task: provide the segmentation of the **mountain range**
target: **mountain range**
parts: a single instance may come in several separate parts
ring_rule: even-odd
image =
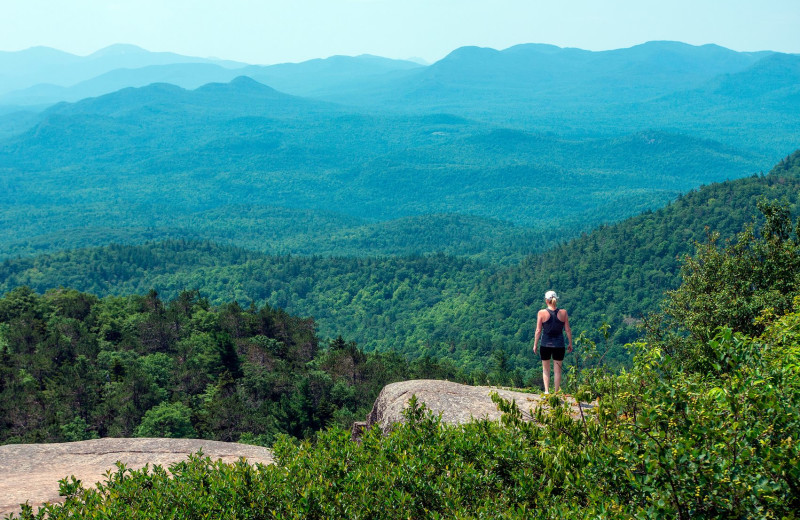
[[[41,243],[41,237],[94,229],[156,228],[231,235],[237,214],[223,215],[220,208],[242,206],[312,211],[377,222],[434,214],[454,214],[492,219],[508,230],[508,222],[562,238],[663,205],[679,193],[705,183],[751,174],[760,168],[759,156],[712,141],[651,129],[617,137],[571,139],[443,114],[362,113],[342,105],[282,93],[244,76],[224,84],[212,83],[191,91],[166,83],[126,89],[73,103],[60,103],[38,114],[32,126],[0,141],[0,163],[3,167],[1,205],[9,233],[1,240],[7,255],[24,252],[31,240]],[[542,207],[558,207],[559,220],[548,224]],[[104,242],[78,245],[102,245],[114,235],[100,238]],[[277,252],[267,244],[265,251]]]
[[[321,89],[325,91],[393,72],[421,68],[418,63],[366,55],[353,57],[341,56],[268,66],[250,65],[233,61],[183,56],[171,53],[153,53],[132,45],[117,44],[83,57],[43,47],[38,47],[16,52],[0,52],[0,106],[6,105],[3,111],[28,107],[39,108],[62,101],[72,102],[109,93],[128,87],[140,87],[155,83],[168,83],[188,89],[194,89],[208,83],[216,82],[227,83],[239,76],[247,76],[286,92],[301,95],[309,95]]]
[[[528,43],[500,51],[467,46],[428,66],[371,56],[335,57],[296,64],[260,66],[155,53],[118,45],[84,58],[40,48],[0,55],[0,75],[23,88],[57,91],[84,98],[0,114],[0,258],[9,259],[82,248],[181,240],[243,248],[253,254],[337,257],[355,263],[376,257],[442,254],[492,270],[527,262],[593,230],[667,206],[680,195],[707,184],[756,176],[793,150],[800,140],[800,56],[771,52],[741,53],[711,45],[697,47],[675,42],[651,42],[628,49],[594,52]],[[260,295],[277,305],[293,305],[291,296]],[[311,306],[295,312],[326,312]]]
[[[116,70],[145,68],[150,66],[195,63],[213,64],[227,68],[239,68],[246,64],[225,60],[197,58],[166,52],[151,52],[134,45],[124,44],[116,44],[100,50],[87,56],[79,56],[47,47],[35,47],[16,52],[0,51],[0,95],[6,93],[39,85],[70,86]]]
[[[767,51],[737,52],[714,45],[693,46],[678,42],[653,41],[625,49],[597,52],[539,44],[524,44],[502,50],[474,47],[461,47],[430,66],[366,55],[353,57],[339,56],[296,63],[261,66],[143,51],[135,46],[115,45],[84,58],[44,48],[0,54],[0,113],[37,110],[60,101],[76,101],[130,87],[139,87],[164,81],[190,90],[211,82],[228,82],[241,75],[249,77],[285,93],[339,103],[364,110],[403,113],[447,113],[506,126],[581,138],[591,135],[619,135],[649,128],[665,129],[719,140],[776,159],[771,153],[776,145],[791,149],[793,141],[780,137],[791,130],[790,123],[755,139],[749,132],[721,132],[708,121],[721,121],[725,127],[741,122],[762,128],[782,110],[795,109],[800,93],[800,56]]]

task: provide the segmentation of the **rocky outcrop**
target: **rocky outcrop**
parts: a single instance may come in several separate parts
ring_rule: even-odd
[[[545,396],[541,394],[507,390],[494,387],[465,385],[447,381],[431,380],[411,380],[388,385],[381,391],[365,423],[355,423],[353,430],[354,438],[362,430],[378,425],[384,432],[388,432],[393,424],[404,421],[402,414],[413,394],[435,414],[441,414],[442,422],[454,424],[464,423],[474,419],[499,420],[502,415],[489,395],[494,392],[504,399],[516,402],[525,419],[531,420],[530,411],[540,406],[546,406]],[[577,402],[569,396],[563,396],[572,407],[576,417],[580,413]],[[592,405],[581,404],[584,410]]]
[[[148,464],[166,467],[202,450],[204,455],[227,462],[235,462],[242,456],[252,463],[272,463],[272,451],[266,448],[234,443],[189,439],[164,439],[142,438],[131,439],[106,438],[94,440],[68,443],[46,444],[28,444],[0,446],[0,517],[19,510],[19,504],[28,501],[33,506],[60,501],[58,480],[73,475],[87,487],[104,480],[106,470],[116,470],[115,464],[118,460],[131,469],[138,469]]]

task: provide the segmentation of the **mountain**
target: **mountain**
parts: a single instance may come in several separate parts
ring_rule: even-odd
[[[425,68],[419,64],[411,61],[390,59],[371,55],[353,56],[334,56],[324,59],[316,59],[298,63],[290,63],[267,66],[253,66],[243,69],[241,73],[284,92],[299,96],[322,97],[327,93],[345,90],[359,89],[362,84],[377,80],[386,81]]]
[[[630,120],[634,122],[647,120],[647,124],[667,130],[677,128],[697,136],[717,140],[739,149],[746,149],[762,155],[771,151],[795,149],[800,141],[800,134],[797,130],[800,117],[800,55],[782,54],[775,53],[767,56],[741,71],[719,76],[694,89],[672,93],[647,103],[630,105]]]
[[[565,241],[593,228],[659,207],[702,184],[747,176],[762,170],[800,142],[798,56],[773,53],[739,53],[715,46],[696,47],[674,42],[655,42],[601,53],[533,44],[502,50],[462,48],[429,67],[371,56],[335,57],[298,64],[230,69],[207,63],[182,63],[112,71],[96,81],[100,90],[133,81],[165,80],[198,84],[212,75],[248,74],[190,89],[159,82],[50,107],[41,113],[17,112],[0,116],[0,205],[7,231],[0,233],[3,255],[32,254],[66,247],[185,237],[200,240],[219,240],[269,253],[356,254],[355,244],[362,243],[364,255],[444,251],[456,255],[507,262],[537,251],[556,236]],[[273,222],[283,235],[236,232],[239,215],[226,210],[251,207],[263,222]],[[409,220],[454,231],[450,238],[431,228],[418,248],[411,244],[406,228],[398,229],[397,239],[385,239],[390,227]],[[316,213],[306,230],[270,216],[269,211]],[[155,59],[145,51],[122,47],[95,56],[102,61],[114,56]],[[480,250],[466,243],[468,218],[487,233]],[[77,59],[40,49],[50,60]],[[313,98],[287,94],[281,90],[302,90]],[[345,225],[334,234],[331,222],[357,222]],[[260,76],[269,86],[251,79]]]
[[[338,56],[292,64],[253,66],[207,61],[188,66],[195,59],[125,47],[113,48],[84,59],[69,55],[61,59],[79,64],[98,61],[109,69],[77,81],[48,80],[14,92],[0,92],[0,104],[40,108],[42,104],[103,94],[127,86],[142,86],[155,82],[169,82],[188,89],[207,82],[225,82],[243,74],[285,93],[348,105],[359,111],[423,114],[444,113],[527,131],[554,132],[565,138],[617,137],[651,128],[708,139],[760,156],[767,165],[797,145],[795,130],[800,122],[792,115],[800,112],[800,96],[797,92],[797,56],[769,52],[737,52],[714,45],[694,46],[678,42],[649,42],[629,48],[597,52],[539,44],[522,44],[503,50],[463,46],[430,66],[372,56]],[[38,49],[56,78],[62,69],[53,65],[55,51]],[[19,74],[4,67],[0,58],[0,75]],[[109,64],[116,55],[122,65]],[[70,63],[70,71],[81,70]]]
[[[589,103],[642,101],[681,90],[696,88],[718,76],[741,71],[773,53],[741,53],[713,45],[697,47],[677,42],[650,42],[630,48],[597,52],[539,44],[522,44],[500,51],[490,48],[462,47],[430,66],[416,71],[403,79],[374,92],[372,97],[362,98],[361,102],[386,103],[393,99],[397,102],[428,106],[439,98],[440,103],[464,103],[483,92],[500,101],[510,96],[518,101],[563,103],[568,99],[573,102],[582,98]]]
[[[74,229],[95,230],[146,228],[168,230],[164,238],[183,228],[199,238],[216,237],[236,220],[209,211],[228,206],[277,207],[333,213],[375,222],[434,214],[455,214],[508,222],[566,239],[603,222],[615,221],[661,205],[700,184],[746,175],[759,170],[759,162],[752,156],[712,141],[649,130],[618,138],[570,140],[546,134],[509,129],[447,115],[408,116],[359,113],[342,106],[284,94],[245,76],[226,84],[209,84],[192,91],[166,84],[124,89],[112,94],[53,106],[27,131],[0,142],[0,163],[5,168],[0,199],[9,230],[3,243],[5,252],[30,250],[29,241]],[[508,243],[492,249],[489,257],[514,251],[521,235],[509,228]],[[541,205],[558,208],[558,220],[551,224]]]
[[[176,55],[171,55],[175,61],[143,66],[131,66],[122,61],[119,67],[91,78],[69,85],[54,84],[55,78],[49,83],[42,83],[9,92],[0,91],[0,104],[14,106],[40,106],[65,101],[73,102],[89,97],[99,96],[130,87],[142,87],[154,83],[168,83],[188,89],[195,89],[207,83],[226,83],[239,76],[247,76],[283,91],[298,95],[312,95],[317,92],[342,89],[388,73],[419,68],[418,64],[402,60],[394,60],[368,55],[354,57],[342,56],[269,66],[260,66],[207,61],[187,62]],[[120,54],[110,53],[105,59],[110,59]]]
[[[417,113],[444,112],[522,129],[555,132],[566,137],[609,136],[630,133],[647,128],[655,128],[712,139],[774,159],[796,146],[794,131],[800,122],[794,115],[800,113],[800,106],[796,92],[798,56],[767,52],[738,53],[715,45],[693,46],[677,42],[650,42],[630,48],[596,52],[538,44],[519,45],[500,51],[488,48],[462,47],[430,66],[392,78],[379,78],[358,88],[320,95],[324,99],[359,106]],[[777,101],[772,98],[781,91],[787,93]],[[743,120],[755,123],[744,126],[736,123]]]
[[[192,57],[166,52],[151,52],[132,45],[117,44],[107,47],[87,56],[79,56],[45,47],[36,47],[16,52],[0,51],[0,95],[41,84],[47,84],[61,86],[71,86],[117,69],[131,69],[159,65],[182,63],[202,63],[213,64],[227,68],[239,68],[246,64],[230,61]]]
[[[51,84],[39,84],[20,90],[7,93],[0,97],[0,102],[7,105],[27,106],[52,104],[63,101],[74,102],[86,98],[99,96],[129,87],[142,87],[154,83],[167,83],[188,89],[195,89],[205,84],[215,82],[228,82],[241,74],[238,69],[232,69],[209,63],[180,63],[164,65],[153,65],[134,69],[126,68],[115,69],[95,77],[70,86],[62,86]]]
[[[784,97],[796,96],[800,90],[800,56],[788,54],[772,54],[739,72],[725,74],[711,81],[703,87],[703,91],[734,99],[752,97],[759,97],[767,99],[773,99],[777,102],[785,101]]]
[[[157,117],[163,113],[171,114],[181,122],[193,122],[194,116],[209,117],[217,116],[227,119],[237,117],[263,115],[285,118],[297,116],[301,111],[305,116],[319,111],[342,112],[330,104],[287,95],[244,76],[239,76],[229,82],[205,84],[194,90],[188,90],[166,83],[153,84],[140,88],[126,88],[109,95],[86,99],[75,103],[64,103],[56,105],[44,113],[44,118],[96,115],[119,120],[143,119]]]

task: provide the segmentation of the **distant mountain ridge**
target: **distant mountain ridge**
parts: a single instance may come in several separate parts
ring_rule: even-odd
[[[135,69],[123,68],[112,70],[70,86],[61,86],[48,83],[35,85],[24,89],[10,92],[1,97],[3,103],[22,106],[35,105],[44,105],[62,101],[75,102],[85,98],[99,96],[125,88],[146,86],[153,83],[168,83],[185,88],[193,89],[210,82],[227,82],[237,75],[237,69],[231,69],[209,63],[178,63],[180,64],[151,65]]]
[[[695,88],[719,75],[740,72],[773,52],[741,53],[713,45],[697,47],[677,42],[649,42],[635,47],[608,51],[592,51],[541,44],[521,44],[503,50],[475,47],[463,47],[455,50],[439,61],[391,85],[392,95],[382,90],[389,85],[375,86],[360,102],[382,104],[391,96],[403,102],[419,103],[428,102],[424,97],[429,90],[431,97],[444,94],[469,96],[470,91],[490,88],[498,92],[512,92],[526,99],[556,99],[566,96],[586,95],[596,100],[622,102],[641,101],[676,91]]]
[[[0,77],[4,77],[5,92],[0,91],[0,113],[27,108],[35,110],[55,101],[74,101],[123,89],[167,82],[192,90],[208,82],[226,83],[243,74],[284,93],[347,105],[349,110],[414,114],[446,113],[508,127],[556,133],[567,138],[608,137],[624,135],[651,128],[716,140],[760,155],[767,165],[798,145],[799,119],[792,114],[800,113],[800,56],[769,51],[738,52],[715,45],[694,46],[679,42],[655,41],[624,49],[597,52],[542,44],[521,44],[502,50],[463,46],[432,65],[422,66],[413,62],[366,55],[353,57],[341,56],[268,66],[256,66],[148,52],[135,47],[115,46],[85,58],[62,54],[47,48],[20,52],[44,55],[41,68],[30,64],[18,70],[8,65],[21,57],[15,53],[0,54]],[[50,79],[14,91],[15,77],[34,70],[49,71]],[[14,132],[26,117],[18,115],[13,126],[0,115],[0,137]]]
[[[44,47],[35,48],[14,52],[0,52],[0,105],[41,106],[62,101],[76,101],[113,92],[128,87],[141,87],[152,83],[167,82],[190,90],[211,82],[227,83],[238,76],[247,76],[293,94],[304,95],[396,71],[410,70],[421,67],[419,63],[403,60],[395,60],[371,55],[341,56],[268,66],[253,65],[233,61],[192,57],[169,53],[153,53],[136,46],[117,44],[83,57]]]
[[[678,42],[649,42],[629,48],[597,52],[542,44],[520,44],[504,50],[463,46],[427,68],[414,62],[367,55],[353,57],[341,56],[268,66],[249,66],[235,62],[187,57],[169,53],[151,53],[131,45],[114,45],[86,57],[79,57],[44,47],[13,53],[0,53],[0,75],[6,77],[6,87],[0,90],[0,104],[36,104],[59,101],[72,101],[130,86],[139,86],[171,79],[179,86],[189,89],[211,81],[227,82],[237,75],[246,75],[290,94],[321,97],[348,103],[382,105],[390,101],[420,103],[428,96],[442,95],[436,90],[490,88],[500,91],[524,89],[528,96],[552,96],[566,88],[571,95],[586,93],[619,99],[620,92],[627,96],[626,101],[639,101],[678,90],[692,89],[720,75],[736,73],[774,53],[769,51],[742,53],[714,45],[694,46]],[[21,87],[12,75],[30,77],[34,70],[41,75],[47,70],[51,70],[49,79]],[[204,69],[180,67],[189,63],[215,65]],[[27,63],[22,69],[10,68],[18,63]],[[39,54],[46,56],[37,68]],[[116,66],[109,65],[112,60],[119,60]],[[101,71],[87,77],[89,71]]]
[[[192,57],[166,52],[151,52],[133,45],[123,44],[114,44],[87,56],[79,56],[47,47],[35,47],[17,52],[0,51],[0,94],[41,84],[69,86],[117,69],[138,68],[156,65],[183,63],[209,63],[228,68],[240,68],[246,64],[232,61]]]

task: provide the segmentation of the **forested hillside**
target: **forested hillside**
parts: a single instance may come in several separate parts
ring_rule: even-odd
[[[150,227],[145,224],[143,215],[125,213],[131,220],[125,223],[115,220],[104,226],[95,226],[97,215],[90,212],[76,217],[87,226],[53,232],[48,229],[44,234],[23,238],[24,232],[39,233],[44,223],[59,225],[55,222],[64,213],[56,210],[49,215],[29,209],[43,219],[26,221],[24,212],[10,212],[9,218],[16,220],[17,226],[0,230],[0,234],[11,242],[2,258],[33,255],[52,250],[58,251],[103,244],[139,244],[153,240],[178,239],[234,245],[263,253],[334,256],[402,256],[440,252],[450,255],[507,264],[517,262],[529,254],[543,250],[565,237],[562,228],[537,230],[483,217],[453,214],[435,214],[407,217],[379,222],[327,212],[264,206],[225,205],[214,209],[176,218],[172,215],[159,216],[169,222],[163,227]],[[110,227],[119,222],[122,227]]]
[[[0,298],[0,443],[61,442],[103,437],[198,437],[229,441],[244,441],[270,445],[279,433],[302,437],[334,424],[345,427],[365,416],[381,388],[388,383],[409,378],[468,378],[450,365],[427,360],[410,363],[395,354],[368,354],[343,339],[319,343],[312,319],[301,319],[269,306],[242,308],[236,302],[214,307],[194,292],[183,292],[167,303],[154,294],[103,298],[69,289],[52,290],[41,296],[21,287]]]
[[[214,304],[232,301],[266,303],[302,316],[313,316],[323,337],[332,338],[340,334],[370,351],[396,350],[413,358],[427,355],[452,359],[467,370],[483,369],[496,351],[504,351],[509,366],[520,368],[530,377],[535,374],[536,361],[529,351],[535,325],[534,317],[544,291],[554,287],[563,297],[561,304],[570,311],[575,334],[585,330],[594,341],[599,339],[598,328],[607,321],[615,347],[605,360],[613,365],[627,363],[630,358],[619,346],[641,335],[637,325],[643,316],[656,309],[664,291],[677,287],[680,256],[693,252],[693,242],[706,242],[708,229],[718,230],[725,237],[732,237],[757,217],[756,200],[785,200],[796,213],[800,188],[800,153],[794,153],[765,175],[705,186],[682,197],[665,208],[601,228],[541,254],[529,256],[517,265],[506,266],[443,255],[378,258],[271,256],[232,247],[185,241],[155,242],[140,246],[116,245],[6,261],[0,265],[0,291],[26,284],[40,292],[61,285],[102,295],[144,293],[153,288],[172,299],[185,289],[197,289]]]
[[[548,396],[546,405],[530,410],[494,397],[504,416],[499,423],[486,420],[447,426],[412,395],[404,420],[387,433],[375,427],[353,443],[350,432],[334,425],[304,441],[281,435],[275,444],[275,464],[252,466],[243,461],[229,465],[196,455],[165,470],[159,467],[132,471],[122,466],[95,488],[69,478],[60,482],[65,503],[45,506],[37,512],[23,506],[21,518],[67,519],[82,516],[161,518],[213,517],[260,518],[411,517],[600,518],[793,518],[800,505],[798,461],[800,447],[800,220],[794,223],[787,204],[760,203],[765,222],[738,235],[729,245],[710,243],[686,262],[681,283],[659,317],[668,328],[635,345],[636,356],[630,370],[614,375],[600,368],[584,369],[566,382],[569,390],[578,401],[594,403],[576,417],[562,394]],[[313,353],[307,320],[297,320],[268,308],[243,310],[234,304],[213,311],[189,292],[164,307],[154,295],[100,300],[71,291],[53,291],[39,298],[23,288],[0,300],[1,338],[21,330],[25,336],[0,347],[2,391],[22,384],[27,406],[40,399],[56,411],[64,408],[46,398],[66,395],[52,377],[40,381],[50,391],[39,393],[32,369],[4,370],[36,343],[36,351],[61,342],[59,366],[71,366],[70,383],[84,372],[93,346],[100,351],[96,358],[112,364],[100,370],[102,388],[114,390],[127,371],[121,360],[138,358],[146,371],[133,381],[152,382],[155,389],[172,374],[183,374],[188,359],[225,370],[216,385],[202,395],[200,412],[194,417],[181,402],[165,400],[145,413],[136,433],[164,431],[186,436],[224,416],[223,437],[251,405],[271,407],[258,397],[282,387],[270,378],[274,365]],[[334,341],[320,359],[335,360],[328,373],[343,376],[330,391],[334,402],[364,355],[342,341]],[[81,414],[89,407],[77,406],[67,410],[79,416],[54,430],[63,436],[95,434]],[[311,372],[299,409],[314,398],[324,372]],[[162,352],[180,334],[192,334],[177,344],[180,354],[171,366]],[[230,375],[240,372],[253,384],[231,389]],[[213,350],[205,349],[202,330],[218,332]],[[135,390],[122,408],[131,411],[145,394]],[[96,338],[78,333],[81,325],[101,325]],[[246,433],[241,441],[270,441],[270,435]],[[39,368],[43,360],[34,358],[26,367]],[[2,415],[5,424],[21,417]],[[534,421],[524,420],[523,412],[530,412]],[[257,420],[245,427],[262,428]],[[36,324],[46,313],[49,322]]]

